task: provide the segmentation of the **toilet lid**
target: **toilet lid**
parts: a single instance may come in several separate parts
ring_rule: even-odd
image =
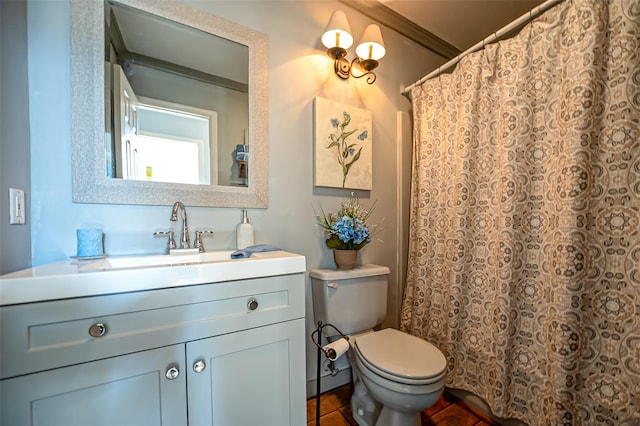
[[[426,380],[442,375],[446,367],[446,360],[443,354],[432,344],[415,336],[404,333],[394,329],[389,328],[376,332],[367,334],[357,338],[355,343],[357,351],[370,365],[393,376],[412,380]]]

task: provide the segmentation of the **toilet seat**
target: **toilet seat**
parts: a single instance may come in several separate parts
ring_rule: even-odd
[[[390,328],[360,336],[355,341],[354,346],[356,355],[366,367],[380,376],[393,381],[411,385],[426,385],[442,380],[445,374],[446,366],[446,360],[443,354],[432,344],[419,338],[393,329]]]

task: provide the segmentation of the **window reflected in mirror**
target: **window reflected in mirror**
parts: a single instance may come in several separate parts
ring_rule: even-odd
[[[105,5],[105,152],[106,176],[110,178],[203,185],[248,186],[248,130],[249,125],[248,66],[249,51],[246,46],[119,3],[107,1]]]

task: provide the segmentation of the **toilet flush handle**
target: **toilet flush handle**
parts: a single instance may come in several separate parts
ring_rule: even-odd
[[[338,284],[334,282],[329,282],[328,284],[327,282],[327,287],[331,288],[336,289],[338,288]]]

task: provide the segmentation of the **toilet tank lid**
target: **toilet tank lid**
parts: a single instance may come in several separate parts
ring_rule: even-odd
[[[349,270],[327,269],[313,269],[309,272],[310,277],[322,280],[340,280],[366,277],[384,275],[388,275],[390,271],[389,267],[372,264],[367,264],[365,265],[361,265]]]

